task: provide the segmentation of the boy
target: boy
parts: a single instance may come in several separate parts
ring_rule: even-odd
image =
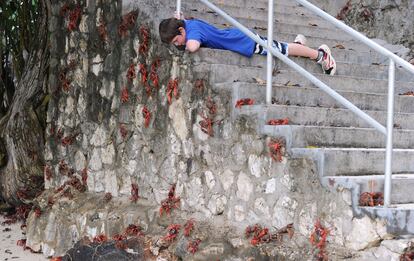
[[[225,29],[219,29],[201,20],[196,19],[188,20],[173,18],[165,19],[160,23],[159,28],[160,38],[164,43],[173,44],[180,50],[187,50],[190,52],[195,52],[201,47],[206,47],[216,49],[221,49],[233,51],[249,58],[254,54],[267,55],[267,50],[258,44],[239,30],[235,28]],[[273,47],[280,51],[284,55],[306,57],[314,60],[322,66],[324,73],[334,75],[336,71],[336,63],[331,54],[330,48],[326,45],[321,45],[317,51],[306,46],[306,38],[302,35],[298,35],[293,43],[286,43],[274,41]],[[267,44],[267,39],[260,36],[264,40]]]

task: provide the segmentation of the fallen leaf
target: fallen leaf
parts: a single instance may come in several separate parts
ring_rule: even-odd
[[[311,149],[316,149],[319,147],[315,146],[307,146],[304,148]]]
[[[258,78],[253,78],[254,81],[260,85],[265,85],[266,83],[266,81],[262,79]]]
[[[345,47],[341,44],[337,44],[337,45],[332,48],[345,49]]]
[[[291,83],[290,81],[287,82],[283,85],[290,87],[300,87],[300,84],[295,83]]]
[[[255,26],[254,29],[257,30],[266,30],[266,28],[264,27],[259,26]]]
[[[319,26],[317,24],[313,23],[309,23],[310,26],[315,26],[313,27]]]

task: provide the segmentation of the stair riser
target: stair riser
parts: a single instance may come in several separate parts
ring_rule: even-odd
[[[314,107],[281,106],[273,106],[267,109],[262,106],[245,106],[241,109],[235,111],[236,114],[249,115],[253,117],[258,115],[266,122],[271,119],[275,119],[288,118],[291,124],[302,125],[325,126],[336,126],[349,127],[347,126],[366,128],[370,127],[367,123],[348,110],[336,109],[330,109]],[[408,114],[394,114],[395,122],[401,124],[402,129],[414,129],[414,117]],[[386,118],[386,113],[379,111],[370,111],[368,114],[385,126]],[[235,103],[231,105],[234,106]]]
[[[335,29],[336,27],[328,22],[322,19],[303,8],[283,7],[276,7],[274,14],[274,19],[279,22],[284,22],[288,23],[308,26],[311,24],[315,24],[321,28],[331,28]],[[265,25],[267,25],[267,20],[268,14],[267,10],[248,8],[243,8],[232,6],[225,5],[221,5],[220,8],[225,12],[237,20],[238,19],[253,19],[264,22]],[[208,7],[202,3],[196,3],[183,3],[182,8],[183,12],[186,17],[200,17],[204,14],[208,14],[209,18],[216,15],[218,15]],[[170,4],[169,9],[174,10],[175,6]]]
[[[340,187],[347,188],[359,188],[359,190],[354,192],[359,194],[356,197],[361,198],[358,196],[365,192],[377,192],[384,193],[384,175],[378,175],[380,176],[365,177],[347,177],[343,176],[339,177],[324,177],[322,180],[322,184],[327,187],[331,190],[334,190]],[[414,186],[414,174],[409,175],[404,175],[404,178],[401,178],[397,175],[393,175],[391,191],[391,200],[393,204],[405,204],[414,203],[414,194],[411,193]]]
[[[414,233],[414,209],[386,208],[361,208],[362,213],[367,215],[374,219],[378,218],[380,219],[387,220],[387,231],[389,234],[402,235],[407,235],[411,237]]]
[[[273,97],[277,104],[283,105],[288,104],[311,107],[344,108],[344,107],[324,92],[317,88],[310,88],[287,86],[273,86]],[[388,95],[381,95],[360,93],[348,92],[338,92],[343,96],[354,104],[354,105],[363,110],[372,110],[387,111],[388,102],[387,104]],[[257,104],[264,104],[266,92],[265,87],[261,85],[249,84],[239,84],[237,87],[236,100],[243,98],[254,98]],[[395,95],[394,113],[414,113],[414,108],[412,105],[414,101],[414,97]]]
[[[266,56],[254,55],[253,57],[249,58],[233,53],[204,48],[197,54],[193,55],[195,63],[203,63],[218,64],[235,65],[240,66],[240,65],[263,68],[265,71],[266,63]],[[347,62],[343,63],[338,60],[337,63],[337,71],[336,75],[350,76],[370,78],[381,79],[388,79],[388,66],[384,65],[368,65],[354,64]],[[300,57],[288,57],[305,69],[313,73],[321,73],[321,66],[314,61]],[[414,75],[402,69],[397,69],[396,71],[399,81],[414,81]],[[285,63],[277,59],[274,59],[274,67],[285,70],[290,68]]]
[[[385,136],[381,133],[372,129],[339,128],[308,127],[298,126],[280,126],[276,127],[270,126],[265,126],[263,129],[263,133],[270,136],[278,137],[282,137],[286,140],[288,149],[293,148],[304,148],[309,146],[320,147],[347,147],[352,148],[356,147],[367,148],[386,148]],[[414,140],[411,138],[414,134],[399,131],[395,131],[393,139],[394,148],[410,149],[414,147]]]
[[[268,1],[258,0],[260,1],[238,0],[226,0],[225,2],[221,0],[212,0],[214,1],[209,1],[219,7],[226,6],[236,7],[243,8],[250,8],[263,9],[267,10],[268,6]],[[296,12],[300,11],[306,13],[312,13],[311,11],[302,6],[300,6],[296,1],[288,2],[274,1],[274,10],[283,10],[291,12]],[[198,1],[192,0],[188,0],[183,2],[183,4],[188,3],[188,4],[201,3]]]
[[[385,169],[385,151],[350,151],[326,150],[322,155],[323,160],[319,162],[318,168],[322,171],[322,176],[346,176],[369,175],[374,175],[383,174]],[[414,163],[412,160],[414,156],[414,152],[400,151],[397,150],[393,152],[392,172],[395,174],[400,173],[414,172]],[[292,154],[298,156],[312,156],[309,149],[292,149]]]
[[[211,82],[218,83],[249,82],[253,82],[255,78],[266,79],[266,73],[264,69],[251,67],[247,68],[241,68],[232,66],[226,65],[199,65],[194,67],[195,70],[201,72],[209,72]],[[388,93],[388,81],[365,78],[360,78],[356,79],[351,77],[337,76],[332,76],[320,74],[314,74],[317,78],[335,90],[380,93]],[[273,84],[290,85],[298,84],[301,86],[313,86],[313,84],[308,80],[295,71],[278,71],[280,72],[273,77]],[[410,82],[395,82],[395,93],[398,94],[413,90],[413,84]]]

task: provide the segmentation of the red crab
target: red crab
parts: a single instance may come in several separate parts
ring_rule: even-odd
[[[98,28],[97,27],[98,33],[102,41],[106,42],[108,38],[108,35],[105,23],[104,24],[103,20],[100,20],[100,22]]]
[[[204,92],[205,83],[204,85],[204,80],[202,79],[197,79],[194,83],[194,87],[200,95],[201,94],[202,94],[203,90]]]
[[[199,239],[195,239],[194,241],[190,241],[188,244],[187,249],[187,251],[193,254],[195,254],[198,250],[199,245],[201,242],[201,240]]]
[[[148,128],[149,125],[151,120],[151,113],[145,105],[142,110],[142,112],[144,119],[144,124],[145,128]]]
[[[326,243],[327,237],[329,234],[329,230],[321,225],[320,221],[318,219],[316,223],[315,223],[313,232],[311,233],[310,240],[311,245],[317,248],[318,249],[317,256],[318,260],[324,261],[329,259],[328,258],[326,252]]]
[[[157,70],[159,66],[160,62],[159,58],[158,58],[154,60],[151,66],[150,76],[150,80],[152,81],[154,87],[157,88],[159,87],[159,78],[157,72]]]
[[[127,74],[127,79],[131,82],[136,78],[135,65],[133,64],[132,63],[128,69]]]
[[[126,138],[128,134],[128,130],[127,130],[125,125],[123,124],[121,124],[120,128],[119,126],[121,136],[124,140]]]
[[[167,227],[168,233],[167,235],[163,237],[163,240],[165,240],[169,242],[174,241],[178,235],[181,227],[181,225],[177,224],[172,224]]]
[[[80,6],[76,6],[74,9],[69,12],[69,16],[68,29],[70,32],[77,28],[77,27],[82,10],[81,10]]]
[[[147,82],[148,78],[148,73],[146,68],[144,64],[140,64],[139,67],[140,68],[139,71],[141,75],[141,82],[145,84]]]
[[[199,121],[199,125],[200,125],[202,131],[207,134],[211,137],[213,137],[214,136],[213,131],[213,126],[214,122],[211,118],[207,117],[202,114],[199,115],[204,119],[201,121]]]
[[[212,97],[208,97],[206,102],[206,106],[209,111],[209,112],[211,115],[215,115],[217,112],[217,108],[216,104],[213,99],[210,98]]]
[[[274,140],[270,141],[268,145],[269,149],[269,152],[270,156],[273,160],[281,162],[282,160],[282,156],[283,144],[279,141]]]
[[[138,15],[136,11],[133,11],[127,14],[122,17],[120,25],[118,27],[118,33],[121,37],[122,38],[127,36],[128,34],[128,30],[133,28],[135,25],[136,20]]]
[[[168,197],[161,202],[161,206],[159,212],[160,212],[160,216],[162,216],[164,212],[168,215],[170,214],[171,209],[179,207],[180,199],[179,197],[175,197],[175,184],[173,184],[169,191],[168,196]]]
[[[45,165],[44,168],[44,175],[46,179],[47,180],[51,180],[51,179],[53,175],[52,171],[49,165]]]
[[[268,125],[288,125],[289,123],[289,119],[287,118],[283,118],[285,119],[272,119],[267,122]]]
[[[130,200],[134,202],[135,202],[139,199],[138,190],[138,185],[134,183],[132,183],[131,186],[131,195]]]
[[[102,234],[98,235],[93,238],[93,243],[102,243],[107,241],[108,239],[108,237],[106,235]]]
[[[172,99],[173,97],[178,98],[179,94],[178,85],[178,79],[176,78],[174,79],[170,79],[167,86],[167,99],[169,104],[173,103],[172,102]]]
[[[124,103],[128,102],[129,100],[129,95],[128,88],[126,87],[124,87],[121,92],[121,102]]]
[[[246,99],[241,99],[237,101],[235,107],[237,108],[241,108],[242,106],[249,105],[253,105],[255,101],[254,100],[249,98],[244,98]]]
[[[139,54],[147,55],[149,48],[148,43],[149,45],[149,40],[150,36],[149,29],[144,26],[141,26],[139,32],[140,30],[141,39],[141,43],[139,47]]]
[[[82,182],[85,186],[87,183],[88,176],[87,172],[87,168],[84,168],[81,173]]]
[[[365,192],[360,195],[359,204],[361,206],[368,206],[372,207],[374,206],[383,205],[384,204],[384,200],[383,193],[379,192]]]
[[[257,231],[251,241],[251,243],[254,247],[255,246],[263,242],[265,242],[267,241],[263,239],[267,237],[268,237],[268,228],[262,228],[258,233]]]
[[[125,236],[139,236],[143,234],[141,230],[143,229],[141,227],[136,225],[130,224],[126,229],[124,233]]]
[[[107,203],[112,200],[112,196],[113,197],[111,193],[109,192],[107,192],[106,194],[105,192],[104,201]]]
[[[187,221],[184,227],[184,235],[185,237],[189,237],[194,228],[194,221],[195,220],[191,219]]]

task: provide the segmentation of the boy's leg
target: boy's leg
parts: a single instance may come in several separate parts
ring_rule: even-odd
[[[275,40],[274,40],[272,46],[284,55],[288,56],[288,44],[286,43],[279,42]],[[258,44],[257,43],[255,49],[254,53],[257,54],[263,55],[267,55],[267,50],[268,49],[264,48]],[[259,35],[258,36],[267,44],[267,38]]]
[[[278,50],[284,55],[289,56],[296,56],[309,58],[314,60],[321,65],[324,72],[325,73],[330,75],[334,75],[336,71],[336,63],[334,59],[331,54],[330,48],[326,45],[323,45],[318,48],[318,50],[315,50],[306,46],[301,43],[291,43],[287,44],[282,42],[274,41],[273,43],[273,47]],[[267,55],[267,50],[258,44],[256,44],[256,48],[254,53],[263,55]],[[267,43],[267,38],[260,36],[259,37]],[[303,36],[305,44],[307,39]]]
[[[310,48],[306,46],[296,43],[290,43],[288,44],[289,56],[297,56],[309,58],[315,60],[318,58],[318,51]]]
[[[331,75],[334,75],[336,71],[336,63],[334,59],[331,54],[330,48],[326,45],[322,45],[316,50],[300,44],[296,43],[288,43],[288,51],[290,56],[296,56],[309,58],[317,61],[317,63],[321,64],[324,73]]]

